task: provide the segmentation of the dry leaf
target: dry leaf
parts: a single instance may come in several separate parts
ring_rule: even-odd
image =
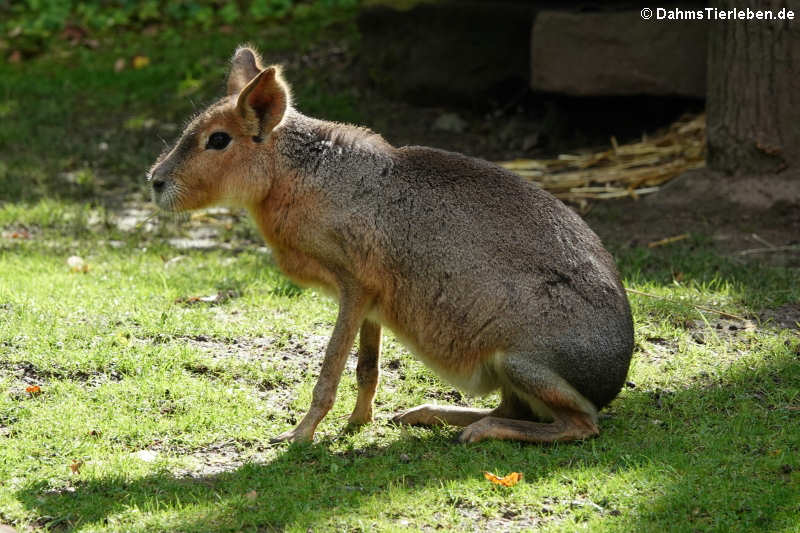
[[[132,59],[132,64],[135,69],[142,69],[146,67],[150,64],[150,59],[145,56],[137,55]]]
[[[87,31],[83,28],[73,25],[67,25],[61,33],[61,38],[70,42],[71,44],[76,45],[80,43],[87,35]]]
[[[251,490],[245,494],[245,498],[251,501],[253,501],[257,499],[258,495],[257,491],[255,490]]]
[[[41,390],[40,386],[36,385],[26,387],[26,392],[27,392],[33,396],[36,395],[41,394]]]
[[[115,72],[118,73],[124,70],[126,66],[126,61],[124,58],[120,57],[115,62],[113,67]]]
[[[79,460],[73,460],[69,466],[70,470],[72,474],[77,474],[81,471],[80,470],[84,464],[84,462]]]
[[[3,232],[2,235],[4,238],[15,239],[30,239],[31,237],[30,232],[24,229],[18,230],[20,231],[15,231]]]
[[[515,485],[523,478],[523,474],[518,472],[513,472],[501,478],[489,472],[483,472],[486,479],[495,484],[500,485],[507,487],[511,487]]]

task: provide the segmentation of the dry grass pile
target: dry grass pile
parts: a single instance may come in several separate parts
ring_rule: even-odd
[[[612,148],[601,152],[581,154],[563,154],[554,159],[520,159],[498,163],[504,167],[537,183],[560,199],[577,203],[583,207],[587,206],[589,200],[601,200],[626,197],[635,197],[656,192],[662,184],[688,170],[705,167],[705,139],[706,119],[705,114],[682,117],[663,132],[651,137],[645,137],[639,142],[619,145],[613,136],[611,140]]]

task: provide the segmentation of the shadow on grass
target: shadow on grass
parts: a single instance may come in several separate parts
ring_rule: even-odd
[[[631,532],[681,525],[689,529],[742,530],[768,530],[787,525],[800,509],[797,456],[800,451],[800,428],[789,406],[800,395],[800,357],[790,349],[756,366],[735,366],[719,377],[696,382],[683,389],[671,392],[628,389],[613,403],[599,439],[561,446],[537,446],[493,441],[469,446],[452,443],[447,433],[434,431],[422,439],[405,434],[386,446],[369,446],[332,453],[325,443],[279,449],[277,457],[265,463],[249,463],[231,472],[207,476],[177,478],[169,471],[132,480],[111,476],[75,484],[74,491],[54,492],[43,482],[26,487],[15,494],[28,509],[62,528],[88,524],[124,526],[118,515],[132,509],[165,515],[143,519],[159,521],[151,527],[182,531],[267,530],[323,525],[333,517],[361,511],[365,517],[375,515],[388,519],[414,516],[414,509],[397,509],[392,505],[398,495],[433,490],[444,508],[460,505],[446,488],[449,481],[461,482],[479,478],[482,470],[489,468],[526,471],[526,483],[552,483],[595,470],[604,480],[589,490],[588,496],[610,483],[614,501],[602,501],[602,521],[623,521]],[[542,502],[530,501],[524,512],[539,514]],[[627,490],[613,485],[615,477]]]
[[[791,302],[800,301],[800,286],[797,282],[798,269],[786,266],[776,266],[753,261],[746,261],[720,254],[709,239],[701,235],[693,235],[690,243],[674,245],[668,250],[651,249],[639,246],[631,248],[619,245],[609,247],[617,262],[621,274],[628,287],[642,284],[677,288],[682,287],[698,290],[704,294],[713,295],[717,293],[731,296],[734,302],[756,311],[766,307],[775,307]]]

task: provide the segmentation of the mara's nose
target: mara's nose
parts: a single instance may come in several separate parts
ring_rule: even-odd
[[[153,189],[156,193],[159,193],[163,191],[166,185],[165,181],[160,179],[156,179],[152,181],[152,185]]]

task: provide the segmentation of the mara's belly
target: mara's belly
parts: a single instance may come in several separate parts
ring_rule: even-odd
[[[398,323],[394,317],[387,316],[375,308],[368,317],[391,330],[399,341],[420,361],[446,382],[471,395],[485,395],[495,390],[500,386],[496,364],[502,360],[503,352],[500,348],[489,349],[485,348],[477,350],[464,344],[456,331],[438,330],[436,324],[430,322],[424,326],[417,324],[410,325]]]

